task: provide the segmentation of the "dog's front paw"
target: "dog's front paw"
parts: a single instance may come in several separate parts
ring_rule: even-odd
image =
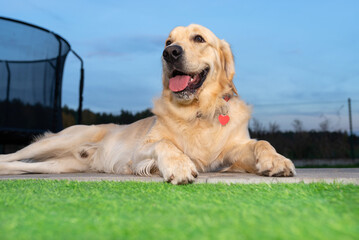
[[[169,159],[164,160],[166,161],[161,161],[161,164],[159,164],[159,169],[165,181],[172,184],[177,185],[192,183],[198,175],[198,172],[193,162],[186,156],[178,156],[176,157],[172,157]]]
[[[296,175],[295,167],[292,161],[277,153],[273,154],[266,154],[266,156],[261,157],[258,159],[256,164],[257,172],[260,175],[274,177],[291,177],[295,175]]]

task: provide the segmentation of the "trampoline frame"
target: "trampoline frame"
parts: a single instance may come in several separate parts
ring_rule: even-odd
[[[9,65],[9,63],[26,63],[47,62],[52,60],[61,61],[62,53],[62,40],[69,46],[69,50],[66,55],[70,52],[72,52],[76,58],[80,61],[81,65],[80,73],[79,96],[79,102],[77,112],[77,124],[81,124],[82,120],[82,107],[83,99],[84,77],[84,64],[83,60],[71,47],[68,41],[63,38],[59,35],[49,30],[39,26],[15,19],[0,16],[0,20],[3,20],[11,22],[17,23],[41,30],[50,34],[55,37],[59,44],[59,52],[57,57],[45,59],[35,60],[10,60],[0,59],[0,64],[1,62],[5,63],[7,74],[6,101],[8,104],[10,96],[11,72]],[[59,119],[59,114],[61,114],[61,107],[62,106],[58,107],[58,99],[60,102],[62,97],[58,95],[61,93],[63,72],[60,68],[60,64],[57,64],[55,71],[56,77],[55,84],[53,109],[54,109],[52,124],[52,129],[48,129],[55,132],[59,130],[57,128]],[[0,131],[7,131],[14,132],[12,131],[27,133],[37,134],[47,131],[45,130],[25,129],[19,128],[13,129],[9,128],[4,128],[0,127]],[[56,66],[50,65],[54,68]],[[66,60],[65,58],[64,64]]]

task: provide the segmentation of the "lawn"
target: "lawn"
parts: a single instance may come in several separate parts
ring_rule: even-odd
[[[253,184],[249,185],[199,184],[183,186],[174,186],[163,183],[117,182],[88,182],[41,180],[16,180],[12,181],[0,181],[0,239],[157,239],[301,239],[359,239],[359,186],[336,184]]]

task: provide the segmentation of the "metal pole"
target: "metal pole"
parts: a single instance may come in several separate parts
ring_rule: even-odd
[[[10,90],[10,86],[11,74],[9,64],[7,61],[5,62],[8,75],[7,82],[6,98],[6,102],[9,102]]]
[[[83,97],[84,79],[84,63],[82,59],[75,51],[71,49],[71,50],[76,57],[80,60],[81,64],[80,78],[79,95],[79,104],[77,114],[77,124],[81,124],[82,122],[82,111]]]
[[[8,124],[9,107],[10,99],[10,91],[11,75],[11,69],[10,71],[9,63],[6,61],[5,63],[7,71],[7,82],[6,95],[5,110],[5,114],[4,125],[7,126]]]
[[[80,79],[79,96],[79,100],[78,115],[77,113],[78,117],[78,124],[81,124],[82,122],[82,114],[83,100],[83,96],[84,80],[84,69],[85,68],[81,67],[81,75]]]
[[[348,102],[349,118],[349,122],[350,138],[349,137],[350,145],[350,151],[352,160],[354,160],[355,159],[354,152],[353,134],[352,121],[351,104],[351,99],[349,98],[348,97]]]
[[[56,74],[55,79],[54,100],[54,106],[53,104],[54,111],[53,118],[52,131],[56,133],[56,132],[60,131],[59,125],[61,124],[61,128],[62,126],[62,121],[60,124],[59,119],[62,119],[60,115],[61,113],[61,94],[60,96],[61,88],[61,80],[62,76],[59,74],[62,74],[61,70],[62,58],[61,60],[62,48],[62,43],[60,38],[55,34],[53,34],[54,36],[57,40],[59,44],[58,54],[56,62]]]

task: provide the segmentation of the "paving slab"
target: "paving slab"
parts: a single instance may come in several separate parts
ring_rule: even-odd
[[[308,168],[306,169],[296,169],[298,174],[294,177],[266,177],[245,173],[201,173],[194,183],[224,183],[228,184],[235,183],[243,184],[262,183],[308,183],[319,182],[334,183],[355,184],[359,185],[359,168]],[[162,178],[158,176],[144,177],[132,175],[121,175],[101,173],[72,173],[70,174],[35,174],[13,175],[0,175],[0,180],[31,179],[65,180],[86,181],[130,181],[153,182],[163,182]]]

